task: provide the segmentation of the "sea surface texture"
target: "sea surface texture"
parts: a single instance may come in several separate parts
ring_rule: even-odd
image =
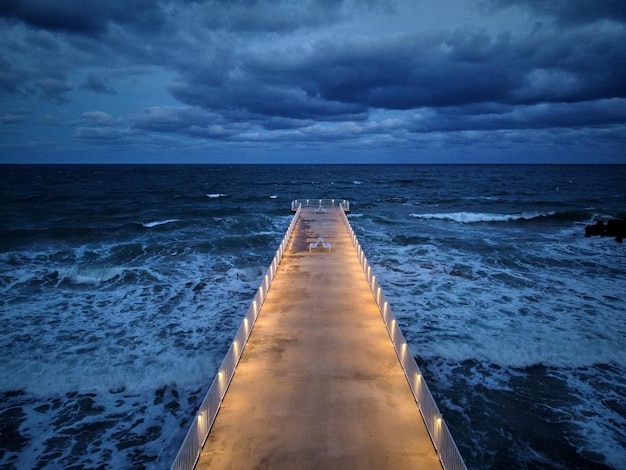
[[[626,214],[626,166],[368,166],[292,165],[288,166],[0,166],[0,468],[139,468],[168,469],[291,219],[291,199],[346,198],[353,204],[349,218],[469,468],[624,469],[626,463],[626,245],[609,238],[584,238],[584,225]]]

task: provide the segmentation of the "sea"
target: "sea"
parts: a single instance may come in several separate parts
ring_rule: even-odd
[[[191,422],[291,220],[290,203],[294,199],[334,198],[351,202],[349,219],[469,469],[626,469],[626,246],[609,237],[585,237],[585,225],[626,215],[626,165],[299,165],[0,165],[0,469],[169,469]]]

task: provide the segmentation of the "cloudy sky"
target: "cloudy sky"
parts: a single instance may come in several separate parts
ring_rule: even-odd
[[[620,0],[73,0],[1,0],[0,5],[0,162],[411,162],[626,162],[626,1]]]

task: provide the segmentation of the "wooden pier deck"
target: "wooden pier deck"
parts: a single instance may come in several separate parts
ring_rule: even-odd
[[[442,467],[382,319],[380,312],[362,269],[339,208],[330,206],[325,213],[315,213],[315,207],[303,207],[288,248],[284,255],[197,464],[198,469],[399,469],[407,468],[438,469]],[[332,245],[332,251],[308,251],[309,244],[321,236]]]

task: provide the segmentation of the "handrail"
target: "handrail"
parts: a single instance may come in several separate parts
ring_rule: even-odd
[[[350,202],[344,199],[341,200],[337,199],[312,198],[300,199],[293,200],[291,204],[291,209],[294,213],[300,205],[306,206],[325,207],[334,207],[338,206],[344,210],[344,212],[350,212]]]
[[[344,210],[342,215],[358,257],[380,311],[399,360],[403,368],[406,377],[440,461],[445,470],[467,470],[466,466],[446,423],[443,418],[416,362],[414,357],[410,352],[407,344],[381,288],[379,283],[365,255]]]
[[[195,467],[210,430],[215,420],[221,404],[235,371],[260,310],[290,239],[301,212],[301,204],[299,204],[285,235],[263,279],[224,359],[191,425],[172,465],[170,470],[190,470]]]

